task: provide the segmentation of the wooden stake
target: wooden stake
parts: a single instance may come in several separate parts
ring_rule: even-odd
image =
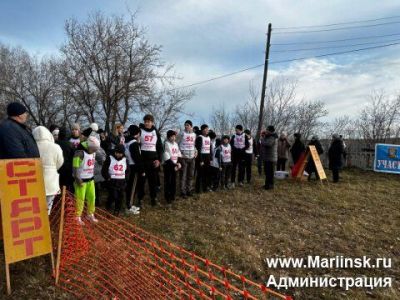
[[[62,243],[63,234],[64,220],[65,202],[66,192],[66,187],[64,186],[62,187],[61,210],[60,221],[59,234],[58,243],[57,254],[57,258],[55,274],[55,280],[56,286],[58,283],[60,270],[59,272],[60,266],[61,253]],[[53,259],[53,253],[52,255],[52,261]],[[53,267],[54,269],[54,264]]]
[[[10,278],[9,265],[10,264],[6,263],[6,278],[7,290],[7,294],[10,295],[11,293],[11,287]]]
[[[133,182],[132,189],[130,197],[130,205],[133,205],[134,196],[136,191],[136,189],[139,173],[137,173],[135,177]]]

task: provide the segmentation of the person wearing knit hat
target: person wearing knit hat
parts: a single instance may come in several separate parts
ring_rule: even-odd
[[[305,145],[301,139],[301,135],[300,133],[296,133],[294,134],[295,140],[290,150],[292,156],[293,164],[295,165],[301,156],[305,151],[306,149]]]
[[[91,123],[89,127],[95,132],[97,133],[99,129],[99,128],[97,123]]]
[[[100,143],[98,139],[90,135],[87,140],[80,143],[73,157],[73,173],[75,181],[74,186],[76,202],[76,218],[78,225],[85,225],[85,224],[81,217],[84,207],[85,199],[87,203],[87,219],[94,224],[98,222],[94,215],[95,209],[95,184],[94,179],[95,157],[95,153],[100,147]]]
[[[181,168],[180,158],[182,156],[177,143],[176,142],[176,132],[172,130],[168,130],[167,135],[167,139],[164,143],[163,161],[164,179],[164,196],[167,203],[170,204],[175,200],[176,188],[176,174]]]
[[[332,140],[330,146],[328,150],[329,165],[329,169],[332,170],[333,181],[334,183],[338,183],[340,179],[340,170],[343,166],[343,159],[346,152],[345,153],[345,148],[342,140],[338,134],[333,134],[332,136]]]
[[[181,182],[180,186],[181,190],[181,197],[184,198],[193,196],[193,179],[195,171],[195,161],[198,153],[195,146],[196,134],[193,129],[191,120],[187,120],[184,124],[184,130],[180,133],[178,141],[180,150],[182,155],[181,160],[181,166],[182,164],[181,173]]]
[[[13,102],[7,105],[7,115],[10,117],[15,117],[23,115],[28,112],[27,111],[26,107],[22,104],[18,102]]]
[[[232,166],[231,183],[234,188],[236,181],[236,171],[238,168],[238,182],[239,186],[243,186],[245,165],[244,161],[245,151],[250,147],[249,143],[248,138],[243,132],[243,126],[239,124],[235,128],[235,133],[232,137],[230,142],[232,150]]]
[[[13,102],[7,105],[7,112],[8,118],[0,123],[0,159],[29,158],[36,158],[40,157],[39,149],[35,141],[29,128],[25,125],[27,121],[28,115],[26,107],[20,103],[16,102]]]
[[[81,132],[80,126],[78,123],[74,123],[71,128],[71,136],[69,140],[73,148],[76,149],[80,143],[82,141],[80,140]]]
[[[139,181],[139,177],[144,177],[145,173],[143,165],[143,161],[140,149],[140,136],[141,132],[140,128],[136,125],[130,125],[128,128],[128,135],[125,142],[125,156],[126,156],[129,169],[126,188],[126,206],[128,213],[139,214],[140,212],[140,204],[134,202],[136,188]]]
[[[262,154],[262,159],[264,163],[265,178],[265,182],[264,189],[269,190],[274,188],[274,177],[276,164],[278,157],[277,149],[278,145],[278,136],[275,132],[275,128],[271,125],[267,127],[265,135],[261,140]]]
[[[91,135],[93,131],[93,129],[89,127],[90,128],[88,128],[83,131],[82,130],[82,135],[86,140],[90,135],[91,137]]]
[[[210,181],[210,173],[211,151],[211,140],[208,134],[209,133],[209,129],[207,124],[203,124],[201,127],[201,134],[196,138],[195,142],[195,146],[199,154],[198,155],[196,161],[196,167],[197,173],[196,180],[196,184],[195,188],[197,194],[201,192],[201,189],[204,193],[209,191]]]
[[[286,132],[282,132],[278,140],[278,149],[277,147],[278,154],[277,167],[277,171],[286,171],[286,167],[287,161],[289,157],[289,150],[291,146],[290,142],[288,140]]]
[[[108,190],[108,199],[106,205],[107,210],[111,210],[112,205],[114,204],[114,215],[119,215],[121,209],[125,191],[126,183],[126,179],[128,178],[128,174],[129,170],[126,157],[125,156],[125,146],[120,144],[115,146],[111,155],[108,155],[102,167],[102,175],[106,181]]]

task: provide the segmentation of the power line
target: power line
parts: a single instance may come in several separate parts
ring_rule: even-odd
[[[400,35],[400,33],[394,33],[392,34],[382,35],[368,36],[351,38],[343,39],[332,40],[322,41],[308,41],[302,42],[282,43],[274,43],[271,45],[276,46],[294,45],[313,44],[319,44],[330,43],[348,41],[358,40],[369,39],[385,37],[396,36]]]
[[[314,58],[318,58],[336,55],[340,55],[349,53],[358,52],[362,51],[375,49],[388,47],[400,44],[400,42],[396,43],[394,43],[377,46],[369,47],[362,48],[345,51],[340,52],[336,52],[318,55],[313,56],[309,57],[303,57],[285,60],[281,60],[272,62],[269,63],[272,64],[282,63],[295,61],[309,59]]]
[[[339,52],[328,53],[319,55],[304,57],[297,58],[285,60],[272,61],[268,64],[274,64],[283,63],[308,59],[326,57],[328,56],[339,55],[356,52],[375,49],[388,47],[400,44],[400,42],[394,43],[377,46],[369,47],[362,48]],[[205,80],[197,82],[187,85],[174,88],[169,90],[170,91],[187,88],[203,84],[217,80],[235,75],[249,70],[258,68],[264,66],[264,63],[245,68],[240,70],[215,77]]]
[[[391,17],[386,17],[373,19],[365,20],[353,21],[337,23],[328,24],[318,25],[310,25],[294,27],[279,27],[275,28],[275,30],[279,30],[296,29],[308,28],[323,27],[329,27],[334,26],[351,24],[362,23],[372,22],[389,19],[399,18],[400,16],[389,16]]]
[[[205,80],[197,82],[187,85],[179,87],[173,88],[175,89],[171,89],[168,91],[172,91],[180,89],[189,88],[194,86],[203,84],[216,80],[235,75],[249,70],[258,68],[262,66],[264,66],[264,62],[263,64],[256,65],[230,73],[215,77]]]
[[[342,27],[338,28],[326,29],[316,30],[312,30],[306,31],[308,30],[294,31],[280,31],[274,33],[276,34],[296,34],[311,33],[324,32],[328,32],[342,30],[348,30],[360,28],[375,27],[393,24],[397,24],[400,23],[400,21],[392,21],[394,22],[390,22],[375,24],[366,25],[354,26]]]
[[[331,46],[318,47],[310,48],[287,49],[281,50],[272,50],[271,52],[277,53],[292,52],[306,51],[317,50],[325,49],[340,48],[345,48],[350,47],[367,45],[384,43],[388,43],[393,42],[400,41],[400,39],[393,39],[395,40],[391,40],[375,42],[362,43],[345,45]]]

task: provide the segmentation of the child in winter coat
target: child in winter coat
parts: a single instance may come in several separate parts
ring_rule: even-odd
[[[213,131],[209,131],[209,135],[211,139],[211,160],[210,164],[211,182],[211,187],[212,191],[216,191],[218,189],[220,180],[221,164],[221,149],[220,145],[221,143],[220,139],[216,139],[216,135]]]
[[[176,188],[176,173],[181,169],[181,165],[179,161],[182,156],[177,143],[175,142],[176,138],[176,132],[170,129],[167,133],[167,139],[164,144],[163,162],[164,176],[164,189],[165,199],[168,204],[170,204],[175,200]]]
[[[196,193],[200,193],[201,189],[205,192],[209,192],[210,171],[211,149],[211,143],[210,138],[208,135],[209,129],[208,125],[204,124],[201,127],[201,134],[197,137],[195,142],[195,146],[198,152],[198,155],[196,159],[196,170],[197,174],[196,179]]]
[[[100,146],[100,142],[95,137],[91,136],[85,141],[80,144],[79,145],[73,157],[73,173],[75,181],[74,184],[76,203],[77,224],[81,225],[85,225],[81,217],[84,207],[85,199],[87,203],[87,216],[88,220],[94,223],[98,222],[94,215],[95,209],[95,191],[94,176],[95,154]]]
[[[139,181],[139,177],[144,177],[145,173],[143,165],[143,160],[141,155],[140,142],[140,137],[141,131],[139,127],[135,125],[130,125],[128,129],[128,133],[125,145],[125,154],[129,168],[129,176],[127,180],[126,195],[126,207],[129,213],[138,214],[140,213],[140,208],[139,204],[133,205],[133,200],[136,193],[137,184]]]
[[[231,152],[231,148],[229,136],[225,135],[224,137],[223,135],[222,143],[220,147],[221,149],[221,184],[224,189],[227,189],[231,187],[230,182],[231,171],[232,167]]]
[[[114,214],[118,215],[120,212],[124,196],[125,189],[126,185],[126,180],[129,170],[127,165],[127,161],[125,155],[125,146],[120,144],[115,146],[111,155],[109,155],[103,165],[102,170],[102,174],[104,178],[107,182],[109,195],[106,207],[110,210],[113,203],[115,203]]]
[[[39,152],[41,157],[45,187],[47,204],[48,208],[48,214],[50,214],[55,196],[60,193],[59,179],[59,175],[57,171],[60,169],[64,161],[62,149],[59,145],[55,144],[53,136],[48,129],[43,126],[37,126],[33,131],[33,136],[38,146]]]
[[[245,152],[249,147],[248,137],[244,134],[242,125],[237,125],[235,128],[235,133],[232,137],[230,142],[232,150],[232,167],[231,182],[234,187],[236,180],[236,169],[238,169],[238,182],[239,186],[243,186],[245,165],[244,156],[245,156]]]

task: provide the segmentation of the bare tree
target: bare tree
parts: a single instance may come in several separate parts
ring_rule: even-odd
[[[274,125],[277,131],[287,131],[289,128],[299,108],[297,107],[296,102],[298,101],[296,91],[298,83],[294,80],[286,77],[279,76],[274,78],[268,86],[266,96],[267,97],[265,118],[264,122],[265,126]]]
[[[52,58],[45,58],[39,59],[35,57],[31,57],[27,52],[19,48],[1,47],[0,74],[0,92],[2,96],[7,102],[14,101],[19,101],[25,104],[31,117],[31,122],[37,125],[49,126],[50,124],[58,122],[61,118],[61,109],[62,101],[59,88],[62,84],[62,79],[59,72],[59,61]]]
[[[216,133],[218,135],[230,135],[232,132],[234,126],[232,117],[230,112],[229,111],[228,112],[226,108],[223,104],[218,108],[213,108],[212,110],[213,112],[210,118],[210,124],[212,128]]]
[[[249,84],[249,94],[247,102],[245,104],[237,105],[233,113],[232,118],[232,122],[236,124],[241,124],[245,129],[249,129],[254,135],[257,129],[258,123],[258,119],[259,109],[258,104],[259,92],[256,86],[252,80]]]
[[[67,81],[76,95],[77,103],[82,109],[92,122],[98,117],[103,120],[107,132],[119,120],[125,124],[139,96],[150,95],[155,80],[166,75],[158,73],[164,66],[159,57],[161,46],[152,45],[146,40],[144,32],[136,24],[134,15],[127,21],[121,16],[107,17],[100,13],[96,13],[89,16],[86,22],[80,23],[75,19],[68,20],[65,25],[65,29],[68,39],[66,44],[61,49],[65,60]]]
[[[305,140],[309,139],[312,135],[316,133],[321,131],[321,129],[326,123],[322,122],[320,119],[327,116],[328,112],[325,108],[325,104],[321,101],[316,101],[310,102],[302,101],[296,105],[296,108],[293,121],[290,125],[290,132],[297,132],[301,133]]]
[[[395,137],[399,134],[398,129],[400,117],[400,96],[398,96],[391,98],[387,96],[383,90],[379,91],[373,91],[369,97],[369,103],[361,111],[357,123],[358,126],[363,138],[367,140],[385,142],[388,138]]]
[[[169,88],[165,88],[157,92],[153,92],[148,101],[144,101],[140,106],[141,111],[145,113],[149,113],[155,116],[155,124],[158,129],[162,133],[169,129],[175,128],[179,128],[179,124],[178,120],[180,115],[184,114],[184,107],[187,102],[191,99],[194,94],[193,90],[185,90]]]
[[[356,125],[354,120],[348,115],[344,115],[336,118],[330,122],[326,124],[322,130],[321,131],[324,137],[329,138],[334,134],[334,133],[343,135],[347,138],[353,138],[351,139],[358,138],[358,134]]]
[[[271,125],[275,127],[277,132],[286,131],[293,133],[300,132],[306,139],[312,134],[319,131],[324,124],[320,119],[328,114],[323,102],[319,101],[305,101],[298,98],[297,93],[297,81],[286,77],[278,76],[271,81],[267,87],[265,112],[263,121],[264,127]],[[259,90],[253,82],[250,82],[249,91],[249,98],[245,105],[237,106],[233,114],[233,120],[241,124],[250,129],[256,130],[258,123],[258,113],[259,115],[258,100]]]

